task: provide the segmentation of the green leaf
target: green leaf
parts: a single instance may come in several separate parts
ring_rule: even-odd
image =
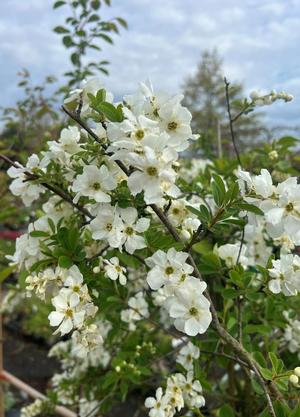
[[[238,206],[241,210],[243,210],[251,212],[258,215],[263,215],[263,213],[261,209],[260,209],[256,206],[251,204],[245,203],[239,203]]]
[[[13,266],[10,266],[6,268],[1,271],[0,272],[0,284],[6,279],[9,277],[16,267],[16,265],[11,265]]]
[[[80,64],[80,59],[79,54],[75,53],[72,53],[71,58],[72,63],[76,66],[79,66]]]
[[[271,381],[273,377],[273,374],[271,370],[267,368],[260,368],[260,371],[262,375],[266,380],[270,380]]]
[[[64,45],[68,48],[74,45],[74,43],[71,37],[69,36],[64,36],[62,40]]]
[[[102,102],[97,105],[97,109],[104,114],[107,119],[113,122],[121,122],[123,119],[123,115],[122,110],[119,109],[121,108],[117,108],[112,104],[108,102]]]
[[[126,29],[128,29],[128,26],[126,20],[122,18],[118,17],[116,19],[120,25],[124,27]]]
[[[52,30],[55,32],[59,34],[67,33],[71,32],[69,30],[62,26],[57,26]]]
[[[250,325],[246,325],[244,329],[244,333],[250,334],[254,333],[270,336],[271,330],[272,330],[270,326],[262,324],[248,324]]]
[[[97,37],[100,37],[106,41],[107,42],[111,44],[113,44],[113,41],[111,37],[103,33],[101,33],[97,35],[99,36]]]
[[[58,8],[66,4],[66,2],[61,0],[60,1],[56,1],[53,6],[53,10],[54,9]]]
[[[253,358],[257,361],[260,366],[266,368],[267,366],[266,360],[265,359],[261,352],[257,351],[256,351],[252,353]]]
[[[98,10],[99,9],[101,4],[99,0],[92,0],[91,2],[91,6],[94,10]]]
[[[65,256],[60,256],[58,260],[58,262],[59,266],[63,268],[67,268],[67,269],[71,267],[73,264],[73,262],[69,257]]]
[[[226,404],[219,410],[219,417],[235,417],[235,415],[234,411],[231,406],[230,406]]]
[[[299,140],[297,138],[290,136],[285,136],[281,138],[277,141],[277,144],[286,147],[291,147],[296,145]]]
[[[39,238],[40,237],[49,237],[49,233],[42,231],[35,230],[35,231],[30,232],[30,236],[33,237]]]

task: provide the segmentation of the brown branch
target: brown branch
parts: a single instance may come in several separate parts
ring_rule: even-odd
[[[229,88],[230,84],[224,76],[225,89],[226,101],[227,106],[227,110],[229,121],[230,132],[233,145],[238,162],[241,167],[242,167],[242,165],[238,149],[237,147],[235,135],[233,127],[233,121],[231,113],[230,99],[229,94]]]

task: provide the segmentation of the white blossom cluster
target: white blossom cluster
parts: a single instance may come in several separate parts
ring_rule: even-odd
[[[177,199],[172,201],[167,214],[170,221],[178,230],[183,240],[189,240],[197,230],[201,224],[200,220],[192,213],[187,209],[187,205],[192,205],[192,203],[187,201],[183,199]]]
[[[278,100],[282,100],[286,102],[288,102],[292,101],[294,97],[290,94],[287,93],[283,91],[280,92],[276,92],[276,90],[272,90],[270,93],[266,94],[260,94],[258,91],[254,91],[250,93],[251,103],[252,105],[257,106],[271,105],[272,104],[276,101]]]
[[[45,299],[47,293],[53,295],[52,303],[56,310],[49,314],[50,326],[58,327],[55,333],[59,332],[64,335],[75,329],[82,329],[86,319],[90,317],[94,317],[97,311],[97,307],[92,302],[87,286],[84,282],[83,276],[76,265],[74,265],[68,269],[57,267],[54,269],[48,268],[38,274],[34,274],[27,276],[26,281],[27,286],[26,288],[29,292],[34,291],[41,299]]]
[[[141,234],[149,228],[150,222],[149,218],[138,218],[138,213],[136,209],[132,207],[130,207],[123,209],[117,206],[113,207],[110,205],[102,205],[101,207],[97,207],[97,216],[90,224],[90,231],[91,229],[93,239],[97,240],[101,240],[108,243],[112,247],[122,249],[123,245],[128,253],[132,254],[136,250],[146,247],[145,239]]]
[[[145,401],[145,406],[150,409],[149,414],[150,417],[173,417],[176,413],[183,409],[184,405],[190,408],[199,408],[205,406],[205,400],[202,394],[202,387],[200,382],[194,379],[193,371],[189,371],[186,376],[180,373],[172,374],[167,380],[167,385],[165,391],[160,387],[156,390],[156,397],[148,397]]]
[[[275,294],[282,293],[286,296],[293,296],[297,295],[300,290],[300,258],[298,255],[288,254],[282,254],[278,260],[272,260],[272,268],[268,269],[271,279],[268,284],[270,291]]]
[[[44,214],[35,221],[29,224],[27,233],[25,233],[16,239],[16,246],[14,255],[8,255],[7,258],[20,269],[24,267],[29,270],[33,264],[44,259],[45,257],[40,248],[40,241],[45,240],[42,238],[29,235],[36,230],[44,232],[51,232],[49,224],[49,220],[51,220],[55,226],[63,218],[63,225],[69,220],[73,212],[70,205],[53,195],[42,207]]]
[[[21,409],[21,413],[20,416],[23,417],[34,417],[40,415],[45,410],[45,406],[49,405],[49,400],[45,399],[45,400],[38,398],[32,403],[27,406],[26,406]]]
[[[161,302],[161,306],[167,311],[169,315],[174,321],[174,325],[178,330],[183,332],[190,336],[194,336],[200,333],[204,333],[207,329],[211,321],[210,304],[208,300],[203,294],[206,288],[206,283],[192,276],[193,271],[193,267],[186,262],[188,258],[188,253],[176,251],[173,247],[166,252],[159,250],[150,257],[145,260],[150,269],[147,276],[147,281],[151,289],[156,291],[159,290],[159,295]]]
[[[291,177],[282,182],[277,185],[274,185],[270,174],[266,169],[262,169],[260,175],[252,176],[247,172],[243,171],[239,171],[238,175],[240,188],[244,196],[245,201],[255,205],[261,209],[264,214],[266,225],[266,229],[269,236],[282,244],[287,249],[291,249],[296,245],[300,245],[300,186],[297,182],[297,177]]]
[[[49,352],[49,356],[59,359],[62,368],[62,372],[53,376],[51,383],[57,394],[61,403],[65,405],[71,405],[75,402],[79,402],[80,412],[80,417],[85,417],[88,409],[94,409],[96,404],[94,400],[88,400],[82,397],[80,399],[77,394],[73,391],[71,380],[80,378],[91,368],[100,366],[105,369],[108,365],[111,359],[109,352],[105,347],[105,340],[109,331],[111,330],[111,324],[105,321],[97,320],[94,324],[90,325],[83,333],[75,331],[70,339],[66,341],[61,341],[55,344]],[[94,349],[90,349],[90,343],[96,345]],[[80,340],[77,339],[80,335]]]

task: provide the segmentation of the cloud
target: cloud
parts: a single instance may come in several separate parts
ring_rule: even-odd
[[[123,16],[129,23],[129,31],[122,31],[121,36],[115,38],[115,46],[103,45],[103,55],[92,54],[97,59],[106,58],[111,61],[110,76],[106,81],[107,86],[119,97],[135,88],[138,82],[150,78],[157,89],[166,89],[175,93],[180,90],[184,79],[195,71],[201,53],[204,49],[217,47],[224,58],[224,71],[229,79],[243,81],[247,93],[254,89],[286,89],[295,96],[300,96],[300,84],[299,79],[300,57],[296,49],[300,42],[300,4],[298,0],[245,0],[238,5],[235,0],[166,0],[162,1],[158,0],[112,0],[112,8],[101,8],[102,17]],[[19,69],[25,66],[32,72],[34,79],[40,80],[48,74],[60,75],[69,67],[68,54],[61,45],[59,37],[50,31],[54,26],[63,23],[65,14],[64,7],[55,11],[51,10],[51,1],[31,0],[24,2],[17,0],[6,0],[2,6],[2,13],[0,19],[0,35],[1,39],[0,60],[5,63],[0,70],[0,83],[2,90],[2,105],[12,105],[18,94],[15,85],[15,75]],[[276,105],[267,109],[268,123],[297,123],[298,115],[300,111],[300,99],[285,106]]]

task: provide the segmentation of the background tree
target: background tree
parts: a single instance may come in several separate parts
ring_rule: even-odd
[[[233,152],[228,123],[227,107],[225,93],[223,62],[216,49],[211,51],[207,50],[203,52],[195,74],[186,79],[183,87],[185,96],[184,103],[189,109],[193,115],[192,126],[194,132],[201,134],[200,140],[195,143],[194,149],[208,156],[217,156],[222,157],[224,150],[231,155]],[[235,125],[236,136],[240,146],[244,149],[251,147],[259,140],[266,129],[262,126],[261,121],[262,113],[257,112],[246,116],[241,116]],[[232,110],[238,113],[242,105],[241,101],[244,95],[243,91],[243,87],[241,83],[231,83],[229,93]]]

